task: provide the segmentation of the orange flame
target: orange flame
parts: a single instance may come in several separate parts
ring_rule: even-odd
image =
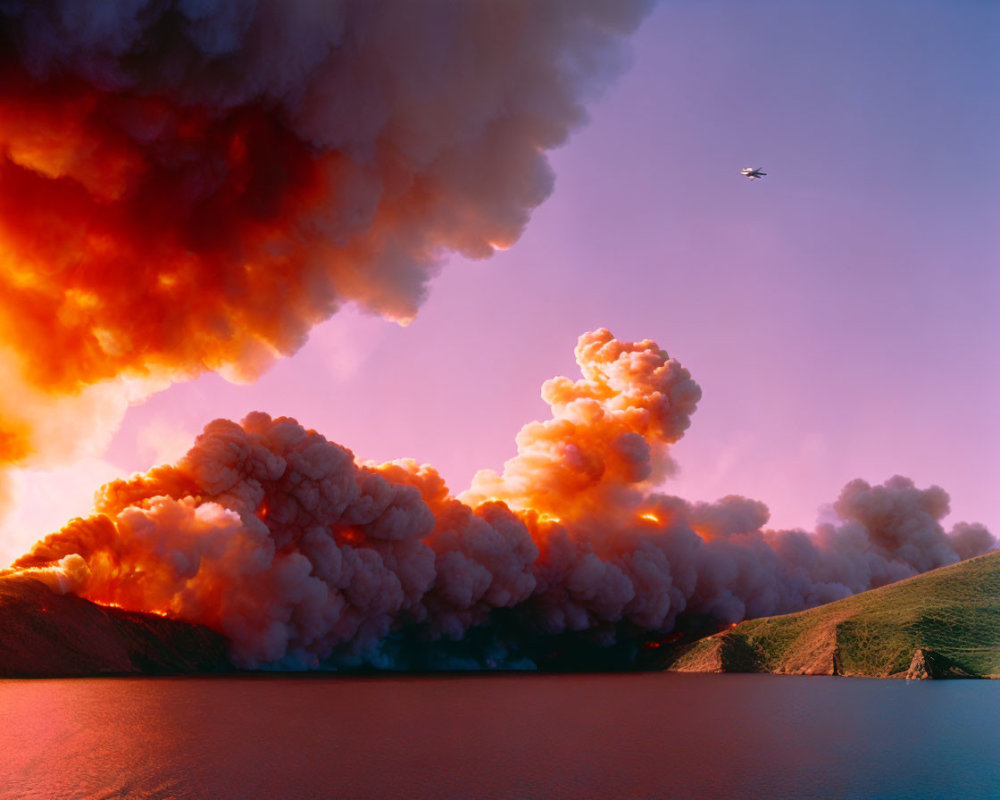
[[[103,607],[112,608],[128,611],[132,611],[136,610],[117,602],[94,597],[90,597],[91,602]],[[150,608],[141,610],[144,612],[167,618],[171,617],[168,612],[161,609]]]

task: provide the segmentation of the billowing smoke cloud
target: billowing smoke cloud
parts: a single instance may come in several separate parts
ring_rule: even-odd
[[[575,382],[563,377],[547,381],[542,388],[542,398],[552,407],[553,419],[526,425],[517,437],[518,456],[506,463],[502,476],[486,470],[476,475],[471,488],[463,498],[473,504],[490,497],[502,500],[514,509],[532,509],[549,518],[571,520],[597,520],[610,509],[633,506],[640,501],[643,489],[661,482],[672,466],[665,447],[683,437],[702,392],[684,368],[649,340],[633,344],[617,341],[604,329],[581,336],[576,353],[584,378]]]
[[[621,44],[647,11],[645,0],[425,0],[377,4],[362,0],[2,0],[0,14],[0,370],[6,390],[0,402],[0,464],[24,464],[60,458],[53,420],[79,420],[88,407],[110,403],[121,415],[129,390],[140,395],[165,381],[212,370],[252,379],[277,355],[296,351],[312,326],[348,302],[403,323],[415,314],[433,274],[447,250],[481,258],[517,240],[532,210],[553,188],[545,151],[560,144],[584,116],[582,101],[621,66]],[[89,395],[72,411],[49,397],[75,397]]]
[[[949,511],[947,494],[937,486],[922,490],[901,476],[874,487],[858,479],[848,484],[833,507],[841,520],[813,532],[768,530],[765,504],[733,495],[714,503],[691,503],[652,490],[670,467],[668,448],[684,434],[701,392],[684,367],[651,342],[625,343],[600,330],[581,336],[576,352],[583,379],[547,381],[542,393],[552,408],[552,419],[527,425],[518,436],[518,453],[500,473],[481,472],[462,499],[453,497],[435,470],[406,460],[379,465],[358,463],[351,452],[290,420],[255,412],[240,423],[214,420],[179,463],[106,485],[98,494],[97,515],[74,520],[16,563],[56,586],[100,601],[202,622],[230,637],[238,664],[333,665],[378,657],[391,637],[427,642],[462,640],[503,625],[508,642],[571,633],[600,643],[670,632],[685,617],[726,622],[814,606],[984,552],[997,544],[981,525],[961,523],[947,534],[939,522]]]

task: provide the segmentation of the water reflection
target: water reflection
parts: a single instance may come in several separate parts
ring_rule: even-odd
[[[289,798],[561,798],[766,797],[991,798],[1000,796],[1000,774],[995,757],[1000,740],[1000,682],[904,682],[738,675],[646,675],[347,679],[291,678],[120,679],[0,682],[0,797],[22,800],[76,798],[224,799]]]

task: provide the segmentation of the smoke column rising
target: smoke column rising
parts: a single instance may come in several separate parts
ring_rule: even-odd
[[[401,323],[413,318],[446,251],[482,258],[518,239],[532,210],[551,192],[553,179],[545,155],[584,120],[583,101],[624,65],[621,47],[649,6],[637,0],[505,0],[468,3],[433,0],[388,4],[349,0],[129,0],[3,0],[0,6],[0,374],[8,390],[0,398],[0,466],[53,463],[89,450],[79,436],[60,435],[68,424],[87,428],[100,443],[120,418],[126,404],[172,381],[215,369],[235,379],[253,379],[276,357],[299,349],[312,326],[348,302]]]
[[[948,512],[948,495],[938,487],[920,489],[899,475],[876,487],[858,479],[846,485],[834,507],[841,521],[813,532],[768,530],[766,505],[737,495],[695,505],[653,490],[671,466],[668,447],[685,433],[701,393],[689,372],[652,342],[623,343],[602,329],[581,336],[576,351],[582,379],[555,378],[542,388],[553,418],[525,426],[517,437],[518,453],[499,474],[482,471],[461,499],[454,497],[434,469],[406,460],[377,465],[358,462],[351,452],[290,419],[252,413],[242,423],[214,420],[179,463],[105,485],[97,497],[97,515],[72,521],[15,563],[53,585],[95,600],[204,623],[231,638],[233,658],[241,665],[318,666],[385,660],[382,646],[391,635],[417,642],[460,641],[472,631],[488,631],[505,608],[508,638],[512,614],[524,640],[570,632],[597,644],[670,632],[686,615],[723,623],[814,606],[984,552],[996,546],[993,537],[982,525],[959,523],[947,534],[939,522]]]

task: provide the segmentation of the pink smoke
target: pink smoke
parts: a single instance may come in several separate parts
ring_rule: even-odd
[[[723,623],[811,607],[981,553],[997,544],[981,525],[960,523],[947,534],[939,522],[948,512],[948,496],[940,487],[921,489],[898,475],[878,486],[852,480],[833,506],[841,521],[813,532],[768,530],[765,504],[737,496],[695,504],[654,491],[669,466],[669,446],[684,434],[701,392],[687,371],[652,342],[622,343],[603,329],[582,336],[575,352],[584,377],[549,381],[542,391],[552,408],[552,420],[527,424],[518,437],[518,452],[501,474],[481,473],[461,500],[452,495],[434,469],[405,460],[378,465],[359,463],[351,452],[291,420],[254,412],[240,424],[216,419],[178,463],[108,484],[98,494],[96,516],[72,521],[17,562],[17,568],[38,570],[92,600],[163,613],[207,625],[231,638],[233,659],[242,666],[315,666],[378,660],[387,638],[403,636],[425,642],[461,640],[503,620],[527,639],[572,632],[598,642],[670,632],[685,617],[707,617]]]

